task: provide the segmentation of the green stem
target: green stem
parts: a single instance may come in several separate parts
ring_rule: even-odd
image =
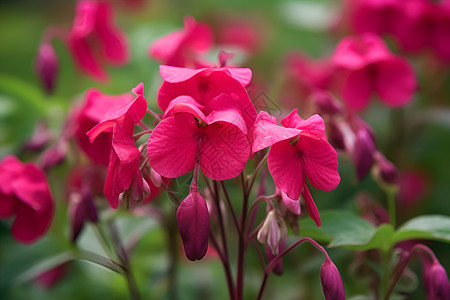
[[[387,192],[388,209],[390,222],[393,227],[396,228],[396,202],[395,197],[396,193],[395,192],[393,189],[388,189]]]

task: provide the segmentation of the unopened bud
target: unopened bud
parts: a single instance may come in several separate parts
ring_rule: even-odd
[[[353,151],[353,159],[355,164],[358,181],[364,179],[369,172],[373,164],[374,160],[373,156],[376,149],[375,144],[371,136],[368,131],[364,128],[360,128],[357,133]]]
[[[374,157],[377,163],[377,171],[376,173],[380,180],[385,183],[391,185],[393,185],[397,183],[398,176],[398,172],[396,167],[393,163],[386,159],[382,153],[381,152],[377,152]]]
[[[267,215],[265,220],[257,235],[257,238],[260,243],[265,244],[271,249],[273,255],[277,255],[279,250],[278,247],[279,243],[287,236],[287,228],[285,223],[283,219],[278,216],[274,210],[271,210]]]
[[[343,283],[339,272],[337,268],[333,262],[327,257],[321,268],[320,275],[322,286],[323,292],[326,300],[341,300],[346,298]]]
[[[35,65],[35,69],[38,76],[43,86],[45,91],[49,94],[53,92],[56,80],[59,70],[59,63],[57,55],[52,45],[48,43],[40,45]]]
[[[423,276],[424,282],[424,287],[427,295],[427,299],[431,300],[450,299],[450,283],[446,271],[436,258],[432,264],[425,265],[424,270]]]
[[[316,90],[311,96],[312,99],[315,103],[320,114],[325,114],[334,115],[340,113],[342,106],[333,96],[331,93],[324,91],[320,90]]]
[[[44,171],[47,171],[56,166],[62,163],[65,159],[67,151],[67,141],[63,139],[60,139],[43,153],[41,159],[41,165]]]

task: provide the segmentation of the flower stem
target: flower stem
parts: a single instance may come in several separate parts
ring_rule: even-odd
[[[390,222],[393,227],[395,228],[396,226],[396,208],[395,191],[392,189],[388,189],[386,193],[387,193],[388,209]]]
[[[247,184],[244,176],[241,172],[241,176],[243,191],[243,204],[241,213],[241,217],[240,232],[238,244],[238,255],[237,278],[237,299],[242,300],[243,298],[244,271],[245,262],[246,238],[246,225],[248,206],[248,200],[251,189],[247,189]]]

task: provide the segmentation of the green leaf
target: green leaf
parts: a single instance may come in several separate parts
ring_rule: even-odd
[[[412,219],[407,222],[399,227],[393,238],[393,240],[395,243],[406,240],[417,239],[424,239],[437,240],[445,242],[450,243],[450,216],[434,215],[427,215],[425,216],[420,216]]]
[[[301,235],[311,237],[319,241],[328,242],[330,247],[342,247],[354,250],[359,250],[380,249],[385,250],[389,249],[392,244],[392,239],[394,232],[393,227],[389,224],[384,224],[377,228],[372,224],[352,213],[345,211],[326,211],[321,214],[322,226],[317,228],[311,219],[300,220],[300,225]]]

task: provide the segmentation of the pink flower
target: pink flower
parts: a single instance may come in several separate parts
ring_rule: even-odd
[[[306,178],[308,177],[312,185],[318,189],[328,191],[336,188],[340,181],[338,170],[337,154],[333,147],[328,143],[324,132],[325,128],[322,118],[316,114],[304,121],[297,113],[297,108],[280,122],[284,127],[277,125],[276,119],[264,111],[260,112],[254,126],[252,154],[267,147],[272,146],[269,152],[268,161],[268,167],[277,188],[293,201],[298,199],[301,194],[305,200],[309,213],[318,226],[320,226],[320,216],[306,184]]]
[[[243,118],[236,108],[237,105],[228,94],[220,94],[209,103],[209,114],[204,113],[204,107],[188,96],[181,96],[173,100],[166,110],[164,119],[156,127],[150,136],[147,149],[150,164],[155,171],[164,177],[173,178],[183,175],[193,169],[197,161],[205,175],[215,180],[224,180],[236,177],[244,169],[249,156],[250,149],[247,137],[247,128]]]
[[[179,231],[183,244],[186,256],[188,259],[193,261],[202,259],[205,255],[208,249],[209,221],[209,214],[205,199],[201,195],[198,190],[196,181],[197,179],[197,173],[194,177],[189,195],[182,201],[178,208],[176,216]]]
[[[259,28],[264,24],[253,24],[247,20],[231,19],[221,22],[219,30],[217,39],[217,43],[226,47],[233,47],[238,49],[247,53],[254,53],[259,51],[263,43],[263,37],[261,34],[262,30]]]
[[[244,87],[250,82],[252,75],[251,69],[245,68],[231,68],[226,67],[220,68],[206,68],[196,69],[180,68],[168,66],[160,66],[160,73],[164,81],[158,92],[158,105],[165,112],[171,101],[179,96],[186,95],[192,97],[199,104],[204,107],[205,115],[208,115],[212,110],[209,104],[221,94],[226,94],[232,99],[235,104],[237,109],[242,116],[249,130],[252,126],[256,118],[256,111]]]
[[[364,109],[368,104],[371,95],[374,91],[385,104],[391,107],[399,107],[408,103],[411,99],[417,87],[414,71],[411,66],[406,60],[391,53],[381,38],[372,34],[364,34],[360,38],[354,37],[346,37],[339,43],[331,59],[333,64],[343,72],[338,76],[343,78],[341,94],[343,98],[349,107],[358,111]]]
[[[74,113],[73,122],[73,134],[76,141],[83,152],[89,157],[91,161],[97,164],[107,166],[108,164],[111,150],[112,140],[112,132],[108,131],[104,131],[97,136],[95,140],[91,143],[86,133],[98,124],[109,117],[114,115],[114,113],[132,102],[133,96],[129,93],[113,96],[104,94],[100,91],[96,89],[91,89],[86,92],[84,102],[81,107]]]
[[[45,174],[37,166],[32,163],[22,163],[14,156],[10,155],[3,158],[0,163],[0,218],[4,219],[9,218],[15,215],[15,219],[12,228],[12,233],[15,239],[22,243],[29,244],[38,240],[46,233],[50,226],[53,217],[54,209],[54,203],[47,181]]]
[[[149,49],[149,56],[157,60],[166,65],[182,67],[196,67],[198,62],[198,56],[208,51],[211,47],[213,38],[211,29],[206,23],[197,23],[193,17],[188,16],[184,18],[184,29],[179,30],[171,33],[156,40]]]
[[[443,266],[439,262],[435,257],[431,263],[428,259],[424,260],[423,277],[423,281],[426,294],[428,300],[450,299],[450,284],[447,273]]]
[[[76,13],[73,24],[68,36],[67,43],[69,49],[76,63],[82,72],[99,81],[104,81],[108,79],[108,76],[104,69],[106,63],[118,66],[126,63],[129,58],[127,42],[124,34],[114,23],[113,11],[110,3],[106,1],[94,1],[84,0],[78,2],[76,8]]]
[[[143,198],[144,192],[148,187],[147,183],[143,180],[139,167],[141,153],[136,147],[133,137],[134,129],[134,124],[139,123],[146,113],[147,107],[147,102],[143,95],[143,84],[141,83],[132,90],[136,94],[136,98],[122,106],[110,111],[104,115],[101,121],[86,134],[93,143],[102,132],[112,133],[112,150],[110,154],[107,176],[104,188],[104,192],[112,208],[118,208],[119,195],[130,188],[130,197],[133,202]]]

